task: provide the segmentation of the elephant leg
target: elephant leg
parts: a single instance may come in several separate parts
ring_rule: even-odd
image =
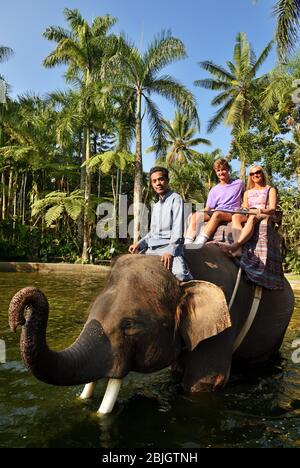
[[[232,355],[232,341],[231,334],[226,331],[219,336],[210,338],[200,343],[194,351],[185,354],[183,366],[184,370],[183,379],[183,389],[190,392],[202,392],[213,391],[223,387],[227,382],[230,375]]]
[[[96,386],[97,382],[93,382],[86,384],[79,398],[82,399],[88,399],[92,397],[94,392],[94,390]]]

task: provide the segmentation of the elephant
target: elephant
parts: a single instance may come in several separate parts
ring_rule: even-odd
[[[238,269],[236,263],[220,250],[218,246],[211,244],[199,249],[186,251],[186,258],[195,281],[180,283],[174,275],[164,267],[158,256],[134,255],[126,254],[117,258],[112,266],[104,288],[99,294],[92,305],[86,322],[80,335],[72,345],[63,351],[55,352],[49,349],[46,342],[46,332],[49,308],[47,299],[41,291],[33,287],[23,288],[12,298],[9,309],[9,321],[11,329],[15,331],[18,325],[22,326],[20,345],[22,358],[29,370],[40,380],[49,384],[64,386],[86,384],[80,398],[91,398],[97,380],[108,377],[109,383],[99,413],[110,413],[117,398],[122,379],[130,372],[151,373],[170,366],[181,373],[183,390],[191,392],[212,391],[223,387],[229,379],[233,359],[245,365],[269,360],[279,350],[294,308],[294,296],[289,284],[285,279],[284,289],[273,291],[264,289],[258,311],[249,331],[238,348],[234,350],[234,343],[247,318],[252,303],[255,287],[243,275],[233,304],[229,311],[228,304],[235,286]]]

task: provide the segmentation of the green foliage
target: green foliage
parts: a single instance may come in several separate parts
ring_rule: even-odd
[[[102,261],[107,261],[111,260],[117,256],[123,254],[128,253],[128,248],[129,244],[126,239],[122,240],[114,239],[106,239],[104,240],[98,239],[93,241],[93,245],[91,249],[91,254],[93,258],[93,263],[99,263]]]
[[[17,223],[13,224],[12,220],[7,220],[0,223],[0,259],[4,260],[31,259],[37,260],[39,256],[39,252],[40,232],[38,228],[33,228]]]
[[[216,182],[216,176],[213,167],[214,161],[222,155],[218,148],[210,153],[203,153],[195,154],[191,162],[183,166],[177,164],[167,165],[170,171],[170,177],[171,187],[181,195],[184,201],[190,200],[194,202],[205,203],[208,193],[214,182]]]
[[[300,9],[300,5],[299,0],[277,0],[274,8],[274,12],[277,17],[277,23],[275,31],[275,37],[277,42],[279,59],[284,60],[286,57],[287,53],[294,49],[296,44],[299,42],[299,31]]]
[[[87,165],[91,170],[99,169],[102,173],[107,174],[115,167],[123,171],[125,170],[127,166],[133,165],[134,160],[134,156],[126,151],[125,150],[121,151],[107,151],[101,154],[98,154],[92,158],[88,162],[86,161],[83,166]]]
[[[40,239],[39,246],[39,257],[42,261],[47,262],[67,262],[74,263],[78,257],[80,252],[72,233],[70,231],[66,231],[58,233],[55,229],[49,229],[44,232]]]
[[[76,221],[82,212],[84,207],[84,197],[81,190],[77,190],[68,195],[67,193],[58,191],[52,192],[46,195],[45,198],[38,200],[33,204],[32,209],[32,215],[35,216],[41,213],[41,212],[45,212],[45,222],[48,227],[58,220],[64,212],[74,221]]]
[[[118,79],[116,83],[123,95],[121,110],[125,111],[134,116],[136,133],[135,170],[135,188],[134,193],[135,203],[141,200],[142,189],[141,185],[143,168],[142,161],[142,132],[143,108],[148,116],[150,132],[154,145],[158,150],[164,147],[164,138],[163,118],[159,109],[153,99],[154,95],[162,97],[175,104],[194,122],[199,126],[199,119],[196,107],[196,100],[192,93],[183,85],[169,74],[161,74],[165,68],[178,60],[186,57],[185,47],[181,40],[171,36],[170,32],[163,32],[160,36],[154,39],[145,52],[141,53],[136,47],[124,41]],[[135,224],[135,239],[138,234],[138,226]]]
[[[208,60],[200,62],[200,66],[211,74],[213,78],[198,80],[194,84],[214,91],[219,91],[219,93],[212,101],[212,106],[221,106],[209,123],[208,127],[208,131],[214,130],[217,126],[223,122],[227,125],[231,125],[234,130],[242,130],[249,126],[249,120],[253,112],[257,109],[259,109],[271,126],[275,128],[276,124],[273,118],[262,108],[260,96],[257,92],[264,77],[257,77],[257,72],[270,53],[273,44],[271,41],[257,58],[249,42],[245,33],[238,33],[236,39],[233,57],[233,62],[227,61],[228,70],[224,67],[216,64]]]
[[[192,93],[173,77],[164,72],[169,65],[187,56],[184,44],[166,31],[154,40],[143,53],[122,37],[110,33],[117,20],[109,16],[97,17],[90,25],[77,10],[65,9],[64,13],[68,29],[52,26],[46,29],[43,36],[56,44],[44,63],[49,68],[61,63],[66,65],[65,81],[73,87],[64,92],[56,91],[44,99],[34,94],[26,94],[13,101],[7,95],[6,104],[0,108],[0,220],[0,256],[13,258],[72,261],[79,261],[82,245],[86,246],[94,261],[111,257],[127,250],[128,241],[99,240],[95,234],[95,204],[113,199],[116,213],[118,213],[118,194],[126,194],[130,204],[134,193],[134,175],[139,173],[135,180],[144,191],[143,198],[149,203],[149,192],[142,169],[142,120],[148,116],[153,144],[152,148],[170,170],[172,188],[179,192],[185,200],[204,202],[215,179],[213,163],[219,152],[199,153],[196,146],[210,142],[199,137],[199,121],[195,99]],[[299,110],[290,97],[295,89],[293,82],[299,78],[300,66],[299,56],[280,64],[267,75],[258,76],[258,71],[270,52],[272,44],[268,44],[257,59],[245,34],[238,33],[231,61],[225,61],[222,67],[208,60],[199,64],[211,75],[195,84],[217,92],[211,104],[217,108],[217,113],[210,122],[210,130],[222,122],[232,126],[233,140],[230,153],[241,160],[244,166],[253,162],[262,162],[270,178],[275,174],[277,185],[286,189],[288,179],[297,175],[300,191],[300,125]],[[288,250],[286,261],[287,268],[299,272],[299,195],[295,192],[285,192],[281,195],[284,212],[283,231]],[[299,11],[299,0],[277,0],[278,25],[296,24]],[[173,121],[165,120],[155,102],[155,96],[166,98],[176,106],[178,110]],[[0,46],[0,63],[12,54],[11,49]],[[130,153],[131,143],[136,138],[136,160]],[[83,242],[84,235],[89,242]]]
[[[163,119],[163,141],[161,147],[157,146],[153,146],[147,149],[146,152],[155,151],[159,158],[157,161],[158,164],[165,161],[168,165],[177,164],[186,164],[192,160],[194,156],[199,155],[199,152],[193,149],[192,148],[202,144],[211,145],[210,141],[206,139],[195,137],[198,129],[196,127],[188,116],[179,110],[177,110],[174,119],[170,121]]]
[[[283,211],[282,232],[287,250],[285,261],[287,269],[295,273],[300,273],[300,196],[299,192],[291,191],[280,192],[280,206]]]
[[[4,260],[41,261],[57,261],[74,262],[79,254],[78,247],[71,232],[67,231],[60,233],[53,229],[44,230],[43,232],[37,227],[33,227],[25,226],[19,223],[14,223],[11,221],[2,221],[0,224],[0,259]]]

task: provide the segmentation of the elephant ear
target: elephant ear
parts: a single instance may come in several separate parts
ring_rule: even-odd
[[[221,288],[212,283],[203,281],[191,281],[181,284],[182,294],[178,307],[177,323],[179,320],[179,329],[182,336],[188,349],[192,351],[201,341],[216,335],[220,333],[231,326],[231,320],[225,296]]]

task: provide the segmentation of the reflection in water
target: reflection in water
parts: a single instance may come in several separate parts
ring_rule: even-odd
[[[300,297],[281,351],[281,358],[266,369],[257,369],[234,375],[225,389],[216,394],[186,395],[182,393],[178,384],[173,381],[168,370],[149,375],[129,374],[123,382],[118,402],[112,414],[99,418],[95,415],[106,387],[106,381],[98,382],[93,400],[83,401],[77,399],[83,387],[53,387],[38,381],[30,375],[20,360],[18,337],[9,331],[7,320],[8,304],[13,295],[24,286],[35,285],[44,291],[50,303],[50,313],[47,335],[49,346],[55,349],[62,349],[70,345],[82,329],[89,305],[103,284],[102,278],[97,276],[64,276],[10,273],[0,275],[0,339],[6,340],[7,364],[0,364],[0,447],[7,447],[150,447],[158,448],[165,447],[182,448],[211,447],[300,447],[300,365],[292,362],[292,342],[300,336]]]

